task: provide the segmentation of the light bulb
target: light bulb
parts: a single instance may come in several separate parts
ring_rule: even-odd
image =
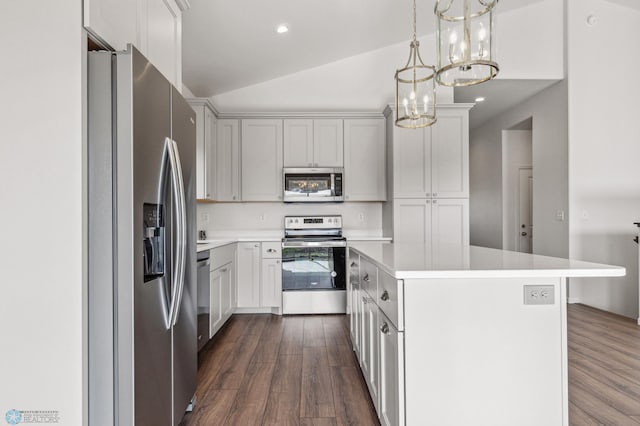
[[[457,34],[456,32],[452,32],[450,36],[450,44],[455,44],[457,40]]]
[[[478,35],[478,39],[483,42],[486,38],[486,30],[482,24],[481,22],[479,25]]]
[[[417,97],[416,96],[415,92],[411,91],[413,92],[410,92],[410,99],[413,100]]]
[[[424,113],[427,114],[428,112],[428,96],[425,95],[423,99],[424,105]]]

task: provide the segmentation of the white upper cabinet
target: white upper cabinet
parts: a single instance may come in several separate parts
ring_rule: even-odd
[[[239,121],[235,119],[219,119],[216,124],[215,177],[215,199],[219,201],[240,201],[240,156]]]
[[[409,129],[397,128],[395,136],[398,140],[394,144],[393,148],[394,174],[394,198],[426,198],[431,197],[431,133],[430,129]]]
[[[178,90],[182,91],[182,19],[181,14],[188,3],[182,0],[84,0],[84,25],[95,37],[111,46],[114,50],[125,50],[128,43],[134,44]]]
[[[285,119],[284,124],[284,167],[343,167],[343,121],[339,119]]]
[[[393,219],[394,233],[394,241],[425,244],[430,244],[431,240],[431,222],[432,218],[431,203],[431,199],[420,198],[416,199],[394,199],[393,205],[394,211]]]
[[[438,113],[438,121],[432,128],[432,168],[431,172],[432,186],[432,197],[437,198],[469,198],[469,136],[468,109],[440,109]]]
[[[343,157],[344,153],[344,149],[343,120],[339,119],[316,119],[314,123],[314,167],[343,167],[344,163]]]
[[[284,122],[284,167],[313,167],[314,163],[313,120],[303,119],[286,119]]]
[[[442,108],[438,109],[438,120],[433,126],[422,129],[411,129],[393,128],[393,198],[467,198],[469,194],[469,145],[468,106]]]
[[[385,168],[385,124],[384,119],[344,119],[344,171],[345,201],[386,201]]]
[[[215,140],[215,115],[208,105],[207,100],[197,99],[189,99],[188,102],[196,113],[196,171],[197,193],[197,199],[202,200],[212,200],[216,199],[215,188],[215,151],[216,147]]]
[[[241,184],[243,201],[282,201],[283,136],[283,121],[279,119],[242,119],[241,152],[242,175]]]
[[[125,50],[128,42],[136,45],[139,49],[138,23],[138,2],[129,0],[84,0],[84,27],[95,37],[104,43],[108,44],[115,50]]]

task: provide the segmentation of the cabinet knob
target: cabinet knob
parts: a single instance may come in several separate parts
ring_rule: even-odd
[[[279,264],[280,262],[280,260],[276,260],[276,264]]]
[[[233,196],[232,199],[235,200],[236,200],[236,196]]]
[[[269,253],[275,253],[276,251],[275,249],[271,249],[271,248],[266,251]]]
[[[353,267],[357,267],[358,266],[356,262],[352,262],[350,266]]]
[[[431,193],[426,193],[426,196],[429,197],[431,196]]]
[[[225,268],[221,269],[221,272],[227,272],[228,270],[228,268]]]
[[[259,247],[259,244],[255,244],[254,247],[257,248]]]
[[[381,300],[386,301],[390,300],[389,299],[389,295],[388,291],[385,290],[381,295]]]
[[[386,322],[380,327],[380,331],[384,334],[388,334],[389,332],[389,327],[387,323]]]
[[[366,274],[364,275],[362,280],[365,282],[369,282],[370,280],[369,276],[370,275]]]
[[[435,204],[437,203],[437,200],[434,200],[432,201],[434,205]]]
[[[364,296],[362,298],[362,302],[365,304],[369,303],[368,302],[367,298]]]
[[[433,193],[433,197],[437,197],[439,195],[437,193]]]
[[[208,198],[210,198],[210,193],[207,193],[206,196]]]

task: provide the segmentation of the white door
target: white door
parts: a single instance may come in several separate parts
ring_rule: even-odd
[[[343,156],[344,149],[343,124],[343,120],[339,119],[319,119],[313,121],[314,149],[314,167],[343,167],[344,163]]]
[[[431,141],[432,135],[431,128],[417,130],[397,128],[394,131],[394,141],[393,145],[394,155],[393,161],[394,165],[394,198],[431,198]]]
[[[237,254],[237,308],[255,308],[260,307],[260,243],[254,242],[244,242],[238,243]]]
[[[469,199],[434,199],[432,202],[431,236],[432,246],[434,251],[443,244],[448,245],[454,244],[464,246],[469,244]]]
[[[432,173],[431,190],[433,198],[467,198],[469,194],[469,142],[468,111],[464,109],[453,109],[451,110],[439,110],[438,115],[438,121],[432,128]]]
[[[215,155],[215,190],[216,200],[221,201],[240,201],[240,179],[239,124],[238,120],[230,119],[221,119],[216,122]]]
[[[517,232],[518,234],[518,251],[525,253],[533,253],[532,240],[533,235],[532,213],[533,201],[532,197],[533,191],[533,177],[531,168],[519,168],[519,206],[518,213],[519,219]]]
[[[380,375],[379,380],[380,397],[379,410],[379,417],[381,425],[386,426],[395,426],[404,424],[404,404],[402,398],[404,392],[403,373],[403,333],[399,333],[395,327],[384,314],[380,311],[378,317],[378,327],[375,329],[380,333],[379,350]]]
[[[284,135],[284,167],[314,167],[314,124],[313,120],[307,119],[286,119],[284,122],[283,137]]]
[[[282,183],[283,151],[283,122],[279,119],[247,119],[242,121],[241,152],[242,176],[241,180],[242,196],[243,201],[281,201],[283,192]]]
[[[223,275],[222,271],[225,267],[223,266],[212,271],[210,277],[210,339],[220,327],[222,319],[222,302],[221,291],[223,284]]]
[[[379,310],[374,299],[367,295],[368,299],[366,306],[367,310],[366,311],[365,320],[368,324],[367,326],[369,334],[367,350],[368,354],[367,358],[369,363],[369,374],[366,378],[372,401],[373,401],[375,410],[379,413],[379,345],[378,312]]]
[[[280,259],[262,259],[262,284],[261,288],[262,302],[262,307],[275,307],[280,308],[282,305],[282,268]]]
[[[180,91],[182,90],[182,20],[181,11],[174,0],[140,0],[139,4],[141,9],[140,16],[141,51],[172,84]]]
[[[231,283],[232,275],[233,263],[229,263],[224,266],[221,270],[221,288],[220,292],[222,318],[224,322],[232,312],[231,305]]]
[[[394,199],[393,215],[394,227],[394,241],[399,242],[403,242],[427,244],[431,244],[431,215],[431,199]]]
[[[344,173],[345,201],[386,201],[385,172],[385,119],[349,119],[344,121]]]

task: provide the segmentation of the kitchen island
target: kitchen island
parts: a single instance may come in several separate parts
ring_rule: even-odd
[[[569,277],[602,277],[623,276],[626,270],[621,267],[470,246],[440,244],[436,250],[428,245],[364,242],[351,244],[349,252],[349,305],[351,340],[382,425],[466,425],[509,426],[568,425],[566,284]]]

